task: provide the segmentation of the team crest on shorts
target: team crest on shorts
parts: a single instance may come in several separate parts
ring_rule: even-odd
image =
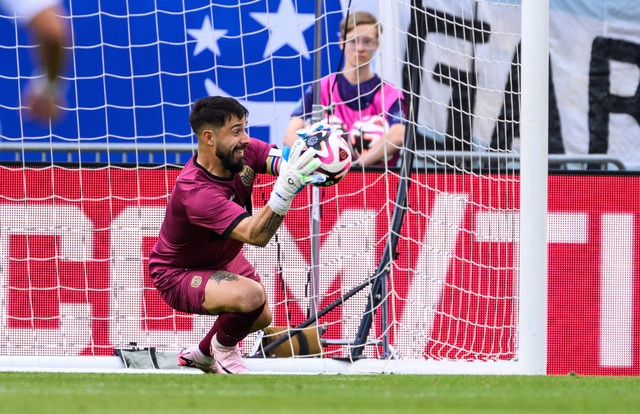
[[[253,169],[249,166],[245,165],[243,169],[240,173],[240,177],[243,184],[248,187],[252,185],[254,180],[255,173]]]
[[[193,288],[197,288],[201,285],[202,281],[202,277],[198,275],[197,275],[193,277],[191,281],[191,287]]]

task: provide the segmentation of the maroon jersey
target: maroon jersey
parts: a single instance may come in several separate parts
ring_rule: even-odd
[[[150,275],[156,287],[161,290],[172,286],[177,282],[171,277],[174,270],[199,269],[225,270],[246,276],[252,276],[244,273],[255,271],[243,260],[243,265],[236,269],[233,261],[241,252],[244,243],[227,237],[239,222],[250,215],[251,196],[255,174],[266,172],[266,161],[270,150],[273,146],[253,138],[249,146],[244,150],[245,166],[241,172],[229,178],[222,178],[212,175],[197,163],[197,154],[189,160],[180,173],[174,186],[160,231],[159,238],[149,257]]]

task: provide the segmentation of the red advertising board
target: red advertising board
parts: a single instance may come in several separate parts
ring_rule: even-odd
[[[53,167],[41,169],[0,168],[0,303],[3,307],[0,330],[8,340],[4,352],[49,352],[28,350],[34,336],[50,337],[53,349],[68,314],[88,332],[75,337],[81,355],[110,355],[115,345],[143,333],[153,333],[192,332],[197,324],[192,316],[176,313],[164,304],[150,283],[146,265],[177,170],[104,168],[83,170]],[[408,196],[408,206],[389,283],[390,342],[409,357],[444,359],[509,359],[516,355],[516,309],[517,221],[519,206],[519,186],[512,177],[441,174],[415,175]],[[640,283],[635,256],[639,207],[634,191],[640,184],[638,176],[570,176],[549,177],[548,374],[639,375],[638,294]],[[398,177],[352,172],[338,186],[323,189],[320,234],[322,273],[318,307],[324,307],[373,273],[384,250]],[[308,266],[310,262],[309,215],[310,191],[299,194],[276,242],[264,249],[253,248],[246,253],[263,277],[274,311],[274,325],[298,324],[307,318]],[[366,296],[361,296],[343,310],[327,314],[320,320],[328,326],[326,338],[340,338],[356,329]],[[270,177],[260,177],[254,193],[254,208],[259,208],[269,194]],[[374,330],[380,331],[381,320],[378,312]]]

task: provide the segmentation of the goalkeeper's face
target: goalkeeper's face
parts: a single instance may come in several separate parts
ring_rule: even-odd
[[[249,146],[250,139],[246,131],[246,119],[239,120],[234,118],[219,130],[217,143],[215,147],[215,154],[221,162],[224,168],[232,174],[241,172],[245,164],[244,150]]]

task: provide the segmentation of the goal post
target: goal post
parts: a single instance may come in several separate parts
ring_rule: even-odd
[[[527,371],[536,374],[546,374],[547,330],[547,239],[548,159],[549,46],[549,1],[522,0],[522,66],[521,70],[522,84],[521,146],[520,173],[521,198],[520,205],[520,272],[519,295],[520,331],[519,350]]]
[[[241,343],[250,372],[478,374],[546,374],[548,0],[331,1],[269,0],[239,4],[236,0],[130,2],[119,0],[100,4],[65,1],[71,32],[65,116],[59,125],[39,126],[22,117],[21,87],[36,75],[25,59],[33,46],[8,13],[0,12],[0,37],[0,58],[8,62],[0,71],[0,109],[0,370],[122,370],[114,350],[136,347],[171,353],[198,342],[208,331],[215,317],[186,315],[168,308],[152,285],[147,270],[149,252],[155,242],[169,195],[181,167],[195,151],[195,140],[187,122],[191,103],[208,93],[233,96],[249,109],[249,135],[280,145],[290,115],[305,89],[340,67],[339,23],[347,11],[368,10],[378,17],[383,32],[372,66],[379,77],[400,87],[408,105],[405,144],[396,149],[404,163],[366,168],[355,166],[337,186],[304,190],[297,196],[278,233],[265,248],[246,246],[244,253],[262,277],[274,316],[271,330],[253,333]],[[264,205],[273,185],[273,177],[257,174],[253,196],[254,211]]]

